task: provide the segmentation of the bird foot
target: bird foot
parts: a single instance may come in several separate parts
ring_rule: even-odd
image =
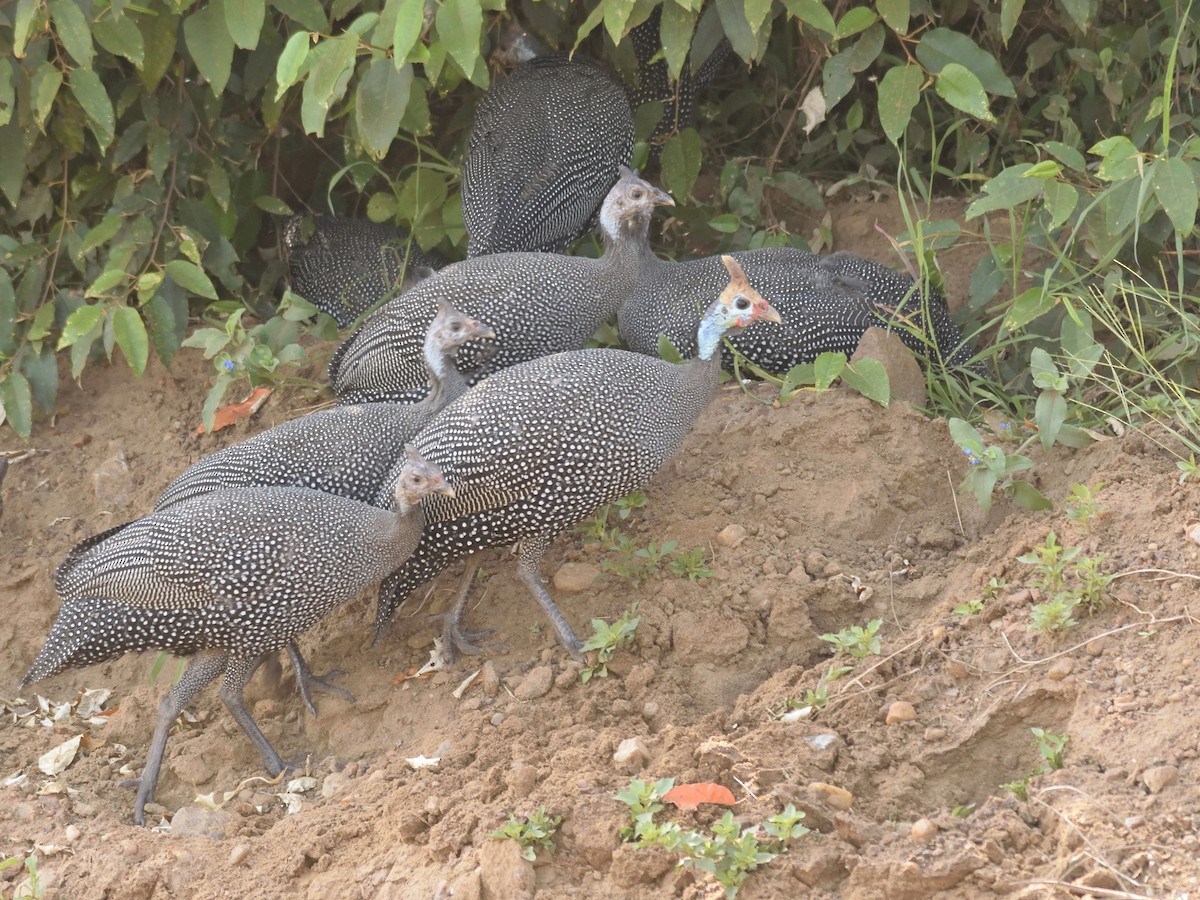
[[[495,628],[490,628],[473,631],[463,628],[452,613],[447,613],[443,618],[443,654],[448,664],[454,663],[460,653],[465,656],[481,655],[485,649],[478,642],[495,632]]]
[[[311,716],[317,716],[317,710],[311,698],[311,692],[318,691],[339,696],[350,703],[356,702],[355,698],[349,690],[332,683],[331,679],[342,677],[346,673],[339,669],[335,669],[322,676],[317,676],[308,671],[302,675],[297,672],[297,686],[302,699]]]

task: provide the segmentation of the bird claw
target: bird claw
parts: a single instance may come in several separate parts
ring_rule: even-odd
[[[490,628],[474,631],[463,629],[449,614],[445,617],[443,629],[443,655],[448,665],[454,663],[458,655],[470,656],[483,654],[484,649],[478,642],[489,635],[494,633],[496,629]]]
[[[334,669],[322,676],[317,676],[308,671],[296,674],[298,691],[310,715],[317,717],[317,710],[310,694],[315,691],[333,694],[341,697],[350,703],[356,702],[355,698],[349,690],[332,683],[331,679],[345,675],[345,671]]]

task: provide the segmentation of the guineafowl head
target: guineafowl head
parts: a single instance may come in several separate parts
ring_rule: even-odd
[[[636,238],[647,229],[652,211],[657,206],[675,206],[674,202],[670,195],[640,178],[637,172],[621,164],[618,179],[607,195],[601,207],[600,222],[602,235],[607,240],[614,240],[623,231]]]
[[[750,285],[741,267],[733,257],[727,255],[720,257],[731,279],[719,296],[709,306],[703,315],[698,333],[699,357],[708,360],[719,344],[721,339],[728,331],[747,327],[756,322],[763,321],[779,324],[783,321],[777,310]]]
[[[444,299],[438,299],[438,311],[427,332],[426,341],[427,345],[431,343],[439,355],[444,355],[472,340],[479,339],[495,340],[496,334],[491,327],[459,311]]]
[[[432,494],[439,494],[451,498],[455,496],[454,488],[446,481],[440,468],[420,455],[413,445],[405,445],[405,460],[396,483],[395,496],[398,510],[402,512],[418,503],[425,497]]]

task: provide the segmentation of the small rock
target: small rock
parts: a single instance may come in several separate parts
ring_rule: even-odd
[[[659,709],[659,704],[653,701],[649,701],[644,704],[642,711],[643,718],[650,719],[658,715]]]
[[[920,530],[917,536],[918,543],[921,547],[938,549],[950,551],[956,548],[957,540],[953,532],[943,525],[932,524],[924,527]]]
[[[917,716],[916,710],[910,702],[901,700],[892,703],[887,707],[886,718],[885,720],[887,725],[916,720]]]
[[[717,542],[723,546],[731,548],[736,548],[744,541],[747,535],[747,531],[744,526],[737,524],[732,524],[725,527],[717,536]]]
[[[650,664],[641,664],[633,667],[623,679],[624,685],[630,697],[639,698],[644,694],[647,688],[656,676],[656,670]]]
[[[124,856],[132,858],[138,856],[140,852],[137,842],[130,838],[126,838],[120,842],[121,851]]]
[[[327,799],[335,795],[338,791],[349,779],[347,775],[337,772],[326,775],[322,784],[320,793],[323,798]]]
[[[64,831],[64,836],[67,843],[72,843],[78,839],[81,835],[81,830],[75,824],[69,824]]]
[[[578,680],[582,666],[575,660],[566,663],[563,668],[554,679],[554,686],[563,691],[570,689]]]
[[[623,769],[636,771],[641,768],[649,761],[650,753],[643,740],[639,737],[632,737],[622,741],[613,755],[614,762]]]
[[[248,857],[251,847],[247,844],[238,844],[231,850],[228,862],[229,866],[235,866],[241,864]]]
[[[154,802],[145,803],[144,811],[147,821],[164,817],[167,812],[166,807],[161,804]]]
[[[1104,644],[1102,639],[1097,638],[1088,642],[1085,646],[1085,650],[1090,656],[1097,657],[1101,656],[1104,651]]]
[[[500,712],[496,712],[490,717],[489,722],[493,727],[497,727],[504,721],[505,717],[504,713]]]
[[[528,673],[514,691],[514,695],[518,700],[527,701],[540,698],[548,694],[553,685],[554,674],[550,666],[536,666]]]
[[[553,579],[554,586],[560,591],[575,592],[586,590],[592,587],[601,574],[600,568],[589,563],[579,562],[566,562],[556,572]]]
[[[489,697],[494,697],[498,694],[500,685],[500,679],[492,661],[488,660],[482,664],[480,677],[481,685],[485,694]]]
[[[1159,794],[1167,787],[1177,782],[1179,777],[1179,771],[1177,767],[1172,765],[1161,765],[1145,770],[1140,777],[1152,794]]]
[[[786,577],[788,582],[794,584],[803,584],[811,582],[811,577],[803,565],[795,565],[788,573]]]
[[[1068,657],[1060,657],[1051,666],[1047,672],[1047,677],[1051,680],[1060,681],[1064,679],[1072,673],[1074,666],[1073,658]]]
[[[914,823],[911,828],[911,835],[913,839],[922,842],[928,842],[938,833],[938,829],[937,825],[927,818],[921,818]]]
[[[939,741],[945,738],[947,733],[945,728],[932,726],[925,729],[923,739],[928,742],[934,742]]]
[[[853,802],[853,795],[846,789],[823,782],[813,782],[808,785],[808,790],[835,809],[844,811],[849,810]]]
[[[212,810],[197,806],[186,806],[177,811],[171,821],[171,835],[176,836],[204,836],[212,838],[224,838],[227,824],[232,820],[232,815],[227,809]]]

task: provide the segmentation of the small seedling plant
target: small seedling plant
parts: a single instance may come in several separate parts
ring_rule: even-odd
[[[1074,616],[1075,610],[1081,606],[1092,613],[1103,605],[1105,592],[1114,577],[1102,570],[1108,555],[1102,553],[1092,557],[1082,556],[1080,547],[1065,547],[1059,543],[1056,532],[1050,531],[1043,544],[1018,557],[1018,561],[1034,567],[1032,583],[1050,598],[1033,606],[1030,612],[1031,629],[1041,634],[1048,634],[1069,629],[1078,623]]]
[[[865,626],[851,626],[835,633],[821,634],[820,639],[832,645],[836,652],[843,652],[855,659],[863,659],[871,655],[879,655],[881,651],[881,638],[877,635],[882,623],[882,619],[873,619]]]
[[[23,858],[19,856],[8,857],[0,861],[0,873],[11,867],[23,865],[27,876],[26,881],[20,885],[12,895],[13,900],[39,900],[45,896],[45,889],[41,882],[41,878],[38,867],[38,857],[32,853]]]
[[[1066,747],[1070,736],[1055,734],[1039,727],[1030,728],[1042,763],[1034,772],[1020,779],[999,785],[1001,789],[1009,791],[1018,799],[1024,801],[1028,799],[1028,786],[1030,781],[1038,775],[1063,768]]]
[[[744,827],[736,821],[731,811],[727,811],[719,821],[710,826],[710,835],[684,829],[676,822],[659,823],[653,819],[663,808],[662,799],[674,785],[674,778],[664,778],[652,784],[634,778],[628,787],[615,796],[629,807],[631,823],[621,828],[621,837],[639,847],[660,846],[681,856],[679,865],[697,874],[707,874],[723,887],[727,899],[732,900],[751,872],[787,851],[793,841],[811,831],[801,822],[805,814],[790,804],[782,811],[760,825]]]
[[[646,507],[647,499],[644,493],[638,491],[598,510],[591,519],[580,525],[579,529],[587,543],[597,545],[609,554],[600,564],[603,571],[639,585],[642,581],[659,574],[667,567],[675,575],[695,580],[711,577],[713,572],[706,563],[706,550],[702,547],[679,551],[678,541],[671,539],[659,542],[653,541],[644,547],[639,547],[637,541],[622,529],[621,522],[628,521],[633,512]],[[610,518],[614,514],[618,520],[617,524],[609,526]]]
[[[594,676],[603,678],[608,676],[607,663],[612,659],[618,648],[631,642],[635,635],[640,619],[636,615],[636,602],[614,622],[610,624],[599,618],[592,620],[593,634],[584,643],[582,648],[584,652],[594,651],[596,655],[595,663],[583,669],[580,674],[582,682],[586,684]]]
[[[494,839],[509,839],[514,841],[522,848],[521,855],[525,860],[534,861],[539,850],[553,851],[555,847],[553,837],[562,821],[561,816],[547,814],[544,807],[539,807],[537,811],[528,816],[519,817],[514,813],[510,813],[507,821],[503,827],[488,836]]]
[[[1074,483],[1065,505],[1065,512],[1068,518],[1080,526],[1086,533],[1090,533],[1095,523],[1106,511],[1096,496],[1105,485],[1101,483],[1092,488],[1082,483]]]

